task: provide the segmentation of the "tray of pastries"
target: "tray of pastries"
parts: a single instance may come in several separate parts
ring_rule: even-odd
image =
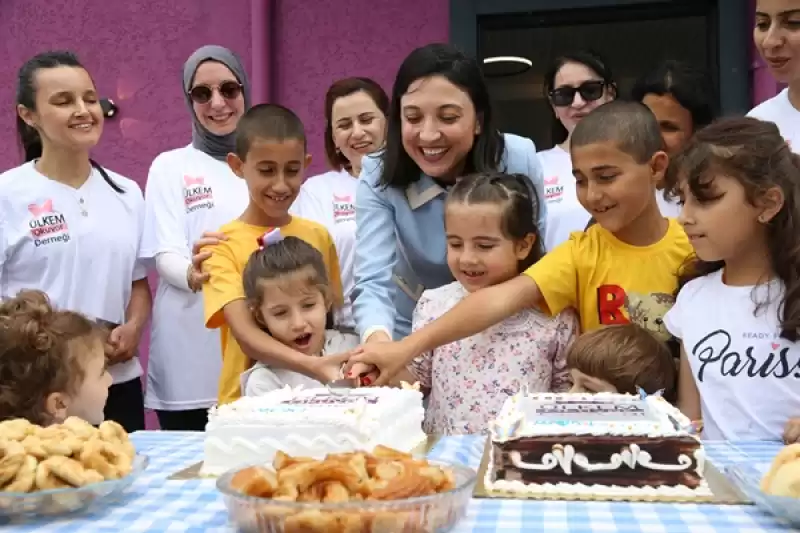
[[[146,468],[148,458],[137,454],[125,430],[114,421],[105,421],[97,428],[76,417],[70,417],[64,423],[43,427],[31,423],[24,419],[16,419],[0,422],[0,517],[50,516],[83,510],[96,502],[109,500],[118,495],[130,485],[138,474]]]

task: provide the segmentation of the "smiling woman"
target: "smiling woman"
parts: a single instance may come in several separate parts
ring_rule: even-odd
[[[324,225],[333,237],[340,263],[345,302],[341,309],[335,311],[335,324],[338,329],[351,330],[355,327],[350,300],[354,285],[353,272],[356,236],[355,199],[362,158],[366,155],[380,149],[384,144],[389,103],[387,95],[377,83],[367,78],[346,78],[332,83],[325,96],[325,143],[326,159],[333,170],[307,179],[289,212],[294,215],[312,220]]]
[[[755,12],[755,26],[753,32],[754,42],[759,53],[777,80],[789,86],[777,95],[754,108],[748,115],[759,119],[774,122],[778,127],[781,133],[796,153],[800,153],[800,0],[757,0]]]
[[[119,422],[130,432],[144,428],[141,379],[142,368],[136,355],[139,339],[150,312],[150,293],[139,249],[144,217],[144,204],[141,191],[136,183],[96,164],[89,157],[89,152],[99,141],[103,127],[103,113],[92,77],[71,52],[47,52],[33,57],[19,70],[17,92],[17,124],[27,163],[1,174],[0,183],[0,299],[12,298],[22,289],[37,289],[46,293],[54,306],[86,315],[110,330],[105,348],[113,381],[105,407],[105,417]],[[98,274],[103,278],[103,290],[98,290]]]
[[[146,216],[143,240],[143,255],[154,260],[159,276],[152,325],[145,406],[157,411],[162,429],[204,431],[207,418],[207,409],[216,403],[221,357],[219,333],[204,328],[203,303],[199,290],[203,278],[191,271],[191,246],[205,231],[214,230],[239,216],[247,205],[248,195],[246,183],[233,174],[225,160],[228,153],[234,151],[234,130],[249,104],[250,89],[247,77],[239,58],[231,51],[218,46],[204,46],[191,55],[183,67],[183,91],[192,122],[192,141],[190,145],[160,154],[151,164],[146,187]]]
[[[386,147],[381,153],[364,157],[356,198],[357,246],[355,254],[355,285],[352,297],[357,330],[368,342],[401,338],[410,332],[412,311],[423,290],[436,288],[454,281],[446,262],[446,242],[444,226],[444,193],[459,177],[472,172],[499,170],[523,174],[538,198],[542,198],[542,174],[532,140],[501,134],[495,126],[487,88],[477,62],[449,45],[432,44],[415,50],[401,64],[394,84],[389,112]],[[545,208],[535,211],[539,229],[544,228]]]

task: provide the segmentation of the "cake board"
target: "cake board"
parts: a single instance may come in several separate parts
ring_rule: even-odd
[[[591,495],[579,494],[562,494],[532,495],[490,490],[486,488],[484,481],[488,469],[491,445],[491,438],[487,438],[484,447],[481,462],[478,470],[477,481],[472,496],[476,498],[491,498],[543,500],[578,501],[614,501],[660,503],[703,503],[719,505],[753,505],[751,501],[710,461],[706,462],[704,475],[712,495],[708,496],[678,497],[659,496],[655,495],[637,496],[628,495],[624,496],[595,494]]]
[[[177,481],[201,479],[215,479],[219,476],[201,475],[200,472],[204,462],[200,461],[170,475],[166,480],[173,481]],[[441,438],[441,435],[427,435],[429,436],[410,452],[415,456],[427,456],[430,451],[434,448]]]

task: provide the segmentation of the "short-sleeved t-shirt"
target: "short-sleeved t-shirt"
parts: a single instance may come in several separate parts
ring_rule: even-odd
[[[670,336],[663,324],[663,316],[674,303],[678,271],[693,250],[683,228],[673,219],[669,219],[667,233],[658,242],[647,246],[633,246],[622,242],[596,223],[585,231],[572,233],[569,240],[556,248],[524,272],[537,283],[549,313],[556,315],[569,306],[578,309],[583,332],[594,330],[602,325],[634,323],[647,329],[663,340],[667,340]]]
[[[218,404],[229,403],[241,396],[240,375],[251,366],[251,361],[244,353],[234,337],[224,317],[224,307],[233,301],[245,298],[242,275],[250,255],[258,249],[258,238],[273,228],[247,224],[237,220],[220,227],[219,231],[229,238],[210,248],[212,255],[203,265],[203,269],[210,274],[210,279],[203,287],[205,321],[207,328],[220,328],[223,360],[219,383]],[[321,252],[326,266],[330,287],[336,301],[341,301],[342,291],[338,260],[332,238],[323,225],[294,216],[291,222],[279,229],[284,237],[292,236],[302,239]]]

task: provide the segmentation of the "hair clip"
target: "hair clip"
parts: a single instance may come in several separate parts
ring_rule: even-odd
[[[257,239],[258,245],[260,250],[262,250],[266,247],[273,245],[283,240],[283,237],[280,232],[279,228],[274,228],[274,229],[264,234]]]
[[[649,395],[645,390],[638,386],[636,386],[637,391],[641,400],[645,399],[649,396],[659,397],[663,397],[663,393],[665,392],[665,389],[661,389],[657,391],[653,394]]]

